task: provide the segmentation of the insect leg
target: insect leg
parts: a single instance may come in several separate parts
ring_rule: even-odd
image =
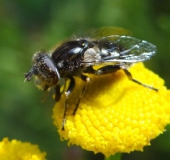
[[[92,66],[89,66],[84,73],[88,73],[92,74],[99,75],[110,73],[114,72],[122,68],[118,65],[108,65],[103,67],[102,67],[96,70],[94,70]]]
[[[64,130],[64,125],[66,121],[66,114],[68,106],[68,102],[67,104],[68,98],[75,85],[75,81],[73,77],[69,77],[70,81],[70,83],[66,92],[65,93],[66,98],[65,101],[64,108],[64,112],[62,122],[62,130]]]
[[[58,83],[55,88],[55,101],[58,102],[59,101],[61,97],[60,88],[60,84]]]
[[[127,69],[123,68],[119,65],[110,65],[102,67],[97,70],[94,70],[91,66],[86,72],[86,73],[90,73],[98,75],[100,75],[114,72],[120,69],[123,69],[125,73],[129,79],[130,80],[138,84],[151,89],[157,91],[158,91],[158,89],[148,85],[144,84],[137,80],[132,77],[132,75]]]
[[[133,79],[132,75],[127,69],[123,69],[125,73],[129,79],[130,80],[136,83],[145,87],[153,90],[158,91],[158,89],[148,85],[144,84],[139,81],[135,79]]]
[[[82,74],[81,73],[81,78],[84,82],[85,81],[84,87],[83,88],[80,94],[79,95],[78,102],[77,100],[76,106],[72,114],[75,115],[76,112],[78,108],[80,101],[84,94],[87,87],[87,85],[90,80],[90,78]]]
[[[110,65],[102,67],[97,70],[96,69],[94,74],[99,75],[110,73],[114,72],[120,69],[121,69],[119,65]]]

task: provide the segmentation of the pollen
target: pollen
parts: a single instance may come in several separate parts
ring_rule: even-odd
[[[61,130],[65,98],[63,93],[61,100],[54,105],[53,114],[54,123],[57,127],[62,140],[67,140],[69,145],[76,145],[80,146],[84,149],[98,153],[98,152],[102,153],[107,157],[118,152],[124,152],[128,153],[135,150],[143,151],[144,146],[150,145],[150,141],[165,131],[165,127],[170,121],[170,92],[164,85],[164,81],[157,75],[144,67],[143,63],[137,63],[129,69],[134,79],[135,79],[143,83],[158,89],[158,92],[135,83],[129,80],[128,78],[122,70],[110,74],[100,75],[101,76],[88,75],[91,79],[83,96],[80,101],[78,109],[75,115],[72,115],[80,93],[83,87],[84,83],[80,78],[76,78],[76,85],[68,100],[68,107],[65,126],[64,124],[64,130]]]
[[[45,160],[46,153],[40,151],[37,145],[30,144],[29,142],[23,142],[16,140],[9,141],[8,138],[4,138],[0,143],[0,159],[3,160]]]

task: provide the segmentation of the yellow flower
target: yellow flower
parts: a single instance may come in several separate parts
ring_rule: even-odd
[[[0,159],[5,160],[45,160],[46,153],[44,152],[40,152],[40,151],[37,145],[34,145],[27,142],[23,142],[15,140],[9,141],[8,138],[4,138],[0,143]]]
[[[144,146],[150,145],[150,141],[156,137],[164,131],[165,131],[164,127],[170,122],[170,91],[164,86],[164,81],[157,75],[145,68],[141,62],[131,67],[129,70],[132,74],[134,78],[145,84],[152,86],[160,90],[157,92],[130,81],[122,70],[109,74],[97,76],[93,75],[89,75],[91,78],[91,82],[89,83],[75,116],[72,115],[75,105],[84,82],[80,79],[76,77],[76,86],[69,98],[69,104],[66,118],[65,129],[64,131],[61,130],[61,126],[64,109],[64,94],[59,103],[57,102],[53,110],[53,114],[54,124],[58,127],[58,131],[61,137],[61,139],[68,140],[68,144],[76,144],[87,150],[94,151],[95,153],[100,152],[107,156],[113,155],[118,152],[130,152],[136,150],[142,151]]]

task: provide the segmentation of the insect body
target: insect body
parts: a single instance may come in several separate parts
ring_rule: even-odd
[[[67,100],[69,96],[75,85],[74,77],[77,76],[81,78],[85,83],[83,88],[78,98],[76,106],[74,110],[73,114],[75,114],[79,104],[81,98],[86,89],[87,85],[90,80],[85,74],[85,73],[97,75],[100,75],[114,72],[121,69],[125,72],[129,79],[136,83],[153,90],[158,91],[158,89],[142,83],[138,80],[134,79],[128,69],[131,65],[138,62],[142,62],[151,58],[156,52],[156,47],[152,44],[148,42],[144,41],[128,36],[111,35],[97,40],[86,38],[82,38],[70,40],[65,42],[55,49],[52,53],[40,52],[34,54],[32,61],[32,66],[29,72],[25,76],[25,80],[29,81],[33,75],[35,76],[36,84],[39,88],[45,91],[49,88],[54,87],[56,92],[55,97],[56,101],[59,101],[61,95],[60,88],[60,79],[64,77],[65,81],[70,80],[69,85],[65,93],[66,97],[65,103],[65,107],[62,125],[62,129],[64,130],[64,123],[65,123],[67,107],[68,107]],[[102,65],[102,67],[96,70],[92,67]]]

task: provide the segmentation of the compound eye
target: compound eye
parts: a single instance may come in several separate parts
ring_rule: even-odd
[[[38,62],[36,64],[36,72],[35,77],[36,75],[39,79],[39,81],[37,82],[42,82],[37,84],[39,84],[39,88],[38,86],[39,89],[42,83],[42,89],[43,87],[44,86],[48,86],[50,87],[55,86],[58,82],[60,78],[58,70],[55,65],[51,58],[47,55],[43,54],[45,55],[40,55],[39,59],[38,57]]]

